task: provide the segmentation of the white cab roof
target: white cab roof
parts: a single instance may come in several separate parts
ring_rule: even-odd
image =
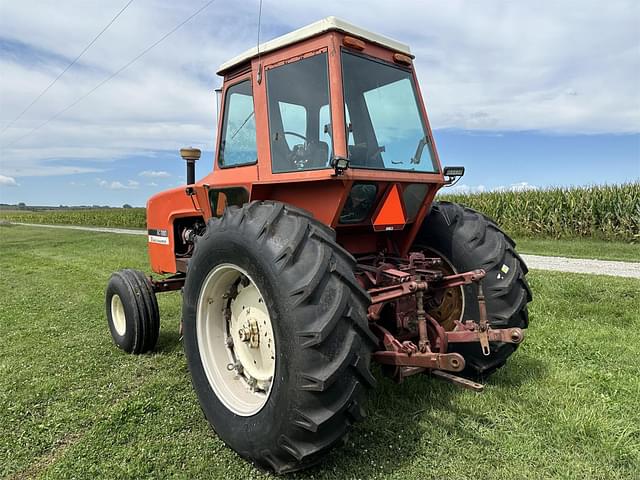
[[[261,54],[266,53],[329,31],[339,31],[371,42],[411,56],[410,49],[408,45],[361,28],[333,16],[330,16],[294,31],[261,44],[259,50]],[[220,74],[257,56],[258,54],[258,48],[254,47],[226,62],[220,66],[217,73]]]

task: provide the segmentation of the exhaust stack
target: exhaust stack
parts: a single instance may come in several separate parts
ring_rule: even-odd
[[[187,169],[187,184],[190,185],[195,183],[195,162],[200,159],[201,154],[201,150],[196,148],[189,147],[180,149],[180,154],[182,158],[186,161]]]

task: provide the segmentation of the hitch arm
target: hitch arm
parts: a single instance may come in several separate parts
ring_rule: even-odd
[[[438,353],[427,350],[423,352],[419,350],[417,346],[410,341],[400,342],[388,331],[383,327],[374,323],[369,326],[380,340],[385,349],[372,353],[372,359],[382,364],[398,366],[399,367],[416,367],[422,369],[435,369],[458,372],[463,370],[465,366],[465,361],[461,354],[455,353]]]
[[[478,282],[485,277],[486,273],[483,269],[478,269],[462,273],[445,276],[432,287],[435,289],[443,289],[466,285],[476,282]]]
[[[387,302],[398,299],[402,297],[414,294],[419,291],[425,291],[431,286],[423,281],[413,281],[413,280],[368,290],[371,297],[371,305],[374,305]]]
[[[521,343],[524,338],[524,332],[519,328],[494,329],[490,328],[486,331],[486,335],[489,342],[497,342],[517,344]],[[444,332],[448,343],[476,343],[480,341],[480,332],[475,329],[471,330],[465,325],[461,330],[456,329],[456,330]],[[466,322],[471,324],[477,325],[475,322]]]
[[[490,355],[490,342],[499,342],[515,344],[521,343],[524,338],[524,332],[519,328],[495,329],[491,328],[487,318],[486,304],[482,284],[478,284],[478,299],[480,318],[479,322],[469,321],[463,323],[456,320],[456,327],[453,331],[445,332],[445,337],[448,343],[464,343],[479,342],[484,356]]]
[[[485,275],[485,271],[481,269],[472,271],[446,276],[436,282],[429,282],[417,280],[402,281],[398,283],[382,287],[367,290],[371,297],[371,305],[374,305],[399,299],[399,298],[431,290],[440,290],[469,284],[481,280]],[[410,275],[393,269],[387,269],[385,272],[392,275],[397,278],[401,279],[410,278]]]
[[[465,360],[459,353],[446,353],[444,354],[432,352],[419,352],[411,354],[393,351],[379,351],[373,353],[372,358],[379,363],[389,365],[415,367],[420,367],[433,370],[434,369],[457,372],[462,371],[465,366]]]

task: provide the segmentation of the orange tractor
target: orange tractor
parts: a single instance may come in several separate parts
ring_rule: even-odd
[[[159,314],[155,293],[183,289],[182,327],[185,352],[193,384],[206,417],[224,443],[257,465],[278,472],[296,471],[317,462],[364,414],[365,394],[377,383],[370,370],[371,360],[382,365],[381,370],[398,381],[421,372],[478,391],[484,386],[475,382],[502,366],[520,343],[528,323],[527,304],[531,299],[526,266],[514,249],[514,242],[487,216],[456,204],[433,201],[439,189],[457,180],[464,172],[464,167],[441,168],[408,46],[330,17],[258,46],[222,65],[218,73],[224,77],[213,172],[196,182],[194,170],[201,151],[191,148],[180,150],[187,163],[187,185],[157,194],[147,204],[148,243],[152,269],[163,276],[155,280],[131,269],[113,273],[105,294],[108,322],[114,342],[126,352],[141,353],[153,349],[159,333]]]

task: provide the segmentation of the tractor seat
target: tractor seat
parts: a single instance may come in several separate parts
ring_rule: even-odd
[[[274,141],[272,148],[272,160],[274,172],[288,172],[300,170],[304,170],[324,168],[328,165],[329,157],[329,148],[327,143],[322,141],[311,141],[294,145],[290,151],[285,141]]]
[[[329,147],[327,142],[321,141],[312,141],[307,144],[306,148],[307,152],[307,159],[308,159],[306,167],[310,169],[314,169],[326,167],[328,165],[329,157]]]

